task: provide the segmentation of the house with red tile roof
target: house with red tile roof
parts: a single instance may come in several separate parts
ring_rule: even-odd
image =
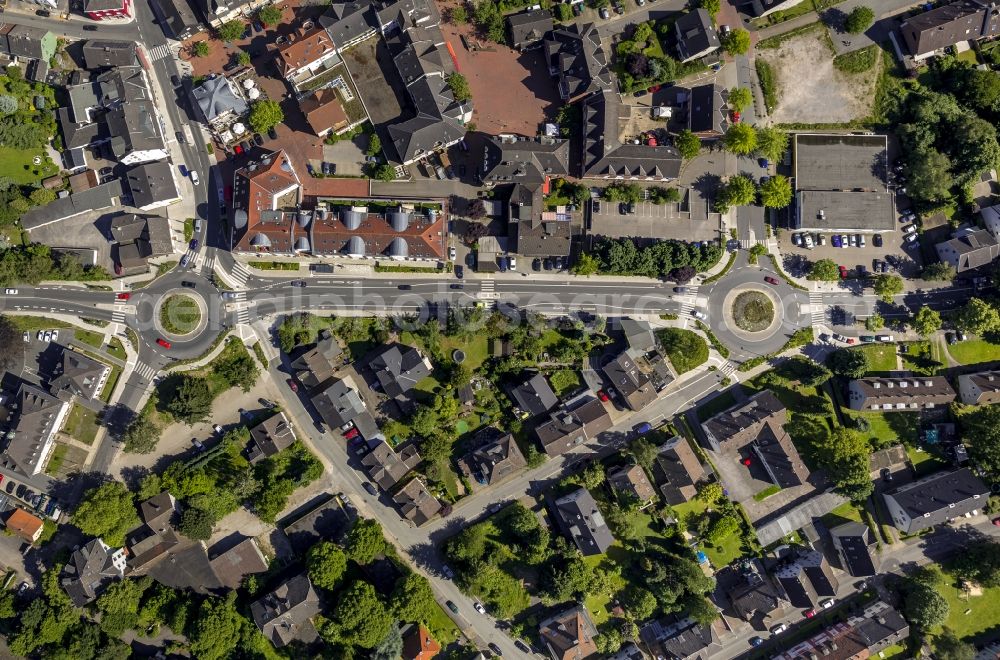
[[[447,241],[446,214],[413,205],[404,204],[390,208],[376,207],[368,200],[355,200],[351,206],[336,206],[317,209],[312,227],[313,253],[317,255],[340,255],[354,258],[371,257],[386,257],[396,259],[415,259],[440,260],[445,258]]]
[[[295,33],[287,37],[288,41],[277,49],[277,66],[283,77],[291,82],[296,86],[314,77],[325,69],[325,65],[339,62],[334,44],[326,30],[321,25],[308,30],[300,29]]]
[[[269,154],[259,161],[252,161],[234,174],[233,197],[234,251],[265,252],[280,254],[293,254],[293,242],[296,238],[297,208],[300,201],[301,185],[291,162],[282,150]]]
[[[422,624],[411,624],[409,628],[403,631],[403,644],[402,657],[406,660],[429,660],[438,654],[441,650],[441,646],[431,635],[430,631]]]
[[[40,536],[43,530],[44,525],[42,520],[20,508],[15,508],[6,521],[6,527],[11,531],[30,543],[35,542]]]

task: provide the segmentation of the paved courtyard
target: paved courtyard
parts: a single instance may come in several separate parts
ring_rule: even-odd
[[[636,204],[636,213],[621,215],[618,202],[600,201],[601,213],[591,214],[590,229],[596,235],[616,238],[621,237],[644,237],[660,239],[697,240],[714,240],[719,238],[719,226],[708,219],[692,219],[692,213],[678,209],[679,205],[674,203],[658,205],[644,201]]]

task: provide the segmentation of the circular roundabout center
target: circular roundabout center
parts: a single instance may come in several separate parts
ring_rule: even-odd
[[[754,290],[740,292],[732,302],[731,309],[732,318],[736,326],[742,330],[749,332],[761,332],[767,330],[773,322],[775,317],[774,305],[768,296],[762,292]]]
[[[192,296],[181,293],[172,293],[163,299],[159,307],[159,324],[165,333],[176,336],[183,336],[188,335],[196,331],[202,323],[203,314],[198,299]]]

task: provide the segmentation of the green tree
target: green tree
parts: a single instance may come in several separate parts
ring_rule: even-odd
[[[222,41],[230,42],[241,38],[245,30],[245,25],[241,20],[233,19],[223,23],[217,30],[218,36]]]
[[[633,584],[629,584],[619,596],[619,601],[622,606],[635,621],[644,621],[652,617],[657,608],[657,602],[655,596],[647,589],[639,585]]]
[[[56,194],[54,191],[44,188],[37,188],[30,193],[29,198],[34,205],[39,206],[45,205],[50,203],[56,199]]]
[[[253,130],[257,133],[264,133],[284,121],[284,115],[280,105],[275,101],[268,99],[262,99],[253,103],[248,119]]]
[[[903,601],[903,613],[909,623],[925,633],[944,623],[948,616],[950,608],[947,600],[933,587],[911,580],[904,588],[906,595]]]
[[[846,378],[855,379],[863,377],[868,371],[870,367],[867,355],[864,351],[848,349],[840,349],[831,354],[828,359],[828,364],[833,373]]]
[[[144,594],[151,584],[153,579],[148,577],[137,579],[124,579],[110,585],[107,589],[98,599],[96,605],[101,614],[101,627],[110,637],[118,637],[127,630],[133,629],[137,626],[140,603]]]
[[[854,430],[841,427],[836,429],[826,437],[825,442],[819,443],[819,461],[826,469],[838,492],[856,502],[861,502],[873,493],[873,484],[869,474],[871,447],[867,439]]]
[[[872,332],[876,331],[885,326],[885,320],[879,312],[873,311],[868,317],[865,322],[866,329]]]
[[[452,93],[456,101],[465,101],[471,99],[471,93],[467,79],[461,73],[453,72],[446,77],[446,82]]]
[[[945,262],[934,262],[924,267],[920,275],[921,279],[928,281],[949,281],[954,279],[956,275],[956,270],[952,265]]]
[[[395,169],[389,163],[382,163],[380,164],[370,164],[369,177],[375,179],[382,181],[393,181],[396,177]]]
[[[376,156],[382,152],[382,145],[379,136],[373,132],[368,136],[368,145],[365,153],[370,156]]]
[[[373,586],[364,581],[355,581],[341,594],[333,611],[331,623],[332,631],[325,632],[324,636],[330,640],[329,633],[333,632],[335,639],[369,649],[374,648],[386,637],[393,622]]]
[[[962,552],[954,557],[952,567],[953,573],[964,580],[975,583],[987,588],[994,588],[1000,586],[1000,543],[992,538],[981,538],[967,542],[963,545]]]
[[[208,540],[212,534],[215,520],[210,513],[199,508],[189,507],[183,511],[178,528],[180,532],[189,538],[196,540]]]
[[[971,458],[983,473],[993,481],[1000,481],[1000,405],[985,405],[978,406],[963,414],[960,418],[963,435],[967,442]]]
[[[729,55],[743,55],[747,53],[751,44],[750,33],[746,30],[738,28],[731,31],[722,37],[721,42],[724,49]]]
[[[242,50],[237,53],[237,63],[241,66],[249,66],[251,63],[251,56],[245,51]]]
[[[956,327],[962,330],[974,333],[978,335],[1000,329],[1000,314],[994,306],[980,298],[971,298],[966,305],[959,310],[954,320]]]
[[[638,464],[648,471],[651,471],[656,458],[659,452],[655,444],[646,438],[639,438],[631,443],[628,448],[629,453],[633,456]]]
[[[376,556],[382,554],[388,549],[388,545],[384,537],[382,529],[378,522],[372,519],[360,519],[352,528],[347,536],[345,545],[348,557],[360,564],[364,565],[372,562]]]
[[[543,571],[542,578],[542,589],[552,602],[560,602],[576,598],[582,598],[592,592],[594,573],[578,554],[556,555],[551,558]]]
[[[722,141],[724,147],[732,153],[739,155],[748,155],[754,152],[757,147],[757,134],[754,128],[747,124],[741,123],[737,123],[730,126],[724,135]]]
[[[150,415],[141,413],[130,422],[122,437],[125,451],[130,453],[149,454],[155,449],[160,437],[160,429]]]
[[[713,546],[720,546],[730,537],[738,534],[741,526],[741,522],[738,516],[734,513],[726,513],[713,519],[705,536],[706,540]]]
[[[790,205],[793,195],[792,187],[788,178],[782,175],[776,175],[771,177],[766,181],[760,184],[759,190],[762,204],[763,206],[773,208],[785,208]]]
[[[427,579],[420,575],[412,572],[397,581],[390,600],[391,610],[395,618],[404,622],[416,622],[425,621],[429,615],[436,609],[435,597]]]
[[[698,0],[698,6],[704,9],[714,18],[721,8],[721,0]]]
[[[371,660],[398,660],[402,653],[403,649],[403,642],[398,625],[391,625],[386,637],[373,649],[371,656]]]
[[[269,4],[260,8],[257,13],[258,18],[262,24],[269,27],[277,25],[281,22],[282,16],[282,12],[280,8],[273,4]]]
[[[588,276],[597,273],[600,268],[600,261],[594,256],[588,253],[581,253],[571,269],[571,272],[576,275]]]
[[[942,321],[940,313],[928,307],[925,306],[920,308],[914,318],[914,328],[921,336],[926,337],[936,333],[942,327]]]
[[[116,481],[109,481],[87,491],[72,518],[73,523],[88,536],[101,537],[109,546],[118,547],[123,546],[126,532],[140,523],[131,494],[123,483]]]
[[[452,23],[458,25],[465,25],[468,21],[468,14],[465,6],[461,4],[451,8],[448,12],[448,20]]]
[[[671,187],[667,188],[661,187],[652,187],[647,189],[649,194],[649,201],[654,204],[676,203],[681,201],[681,194],[678,188]]]
[[[894,275],[887,275],[883,274],[875,277],[873,284],[873,289],[876,295],[878,295],[883,302],[892,303],[896,295],[902,293],[904,285],[901,277]]]
[[[168,411],[180,420],[190,425],[205,419],[210,414],[213,397],[207,379],[190,375],[184,374],[176,391],[174,397],[167,402],[166,407]]]
[[[248,622],[238,611],[235,604],[237,593],[234,591],[229,593],[225,599],[210,597],[205,598],[198,609],[197,618],[191,623],[189,635],[191,654],[201,660],[222,660],[231,656],[243,634]]]
[[[334,591],[339,584],[347,568],[347,556],[335,543],[320,541],[309,549],[306,559],[306,564],[310,580],[316,585],[329,591]]]
[[[683,129],[674,137],[674,144],[677,149],[684,160],[690,160],[696,157],[700,152],[702,144],[700,138],[688,129]]]
[[[0,95],[0,115],[10,115],[17,112],[19,106],[17,98],[7,94]]]
[[[703,485],[698,489],[697,495],[697,499],[708,504],[714,504],[719,502],[724,496],[724,491],[721,483],[712,481]]]
[[[257,382],[259,375],[259,368],[242,342],[234,339],[230,343],[227,348],[212,364],[212,371],[224,380],[228,385],[240,387],[243,392],[249,392]]]
[[[908,192],[910,196],[919,200],[932,202],[945,200],[950,197],[950,190],[954,177],[952,169],[952,162],[948,156],[928,145],[912,152],[909,167],[909,179]]]
[[[191,45],[190,50],[191,54],[195,57],[207,57],[210,53],[210,45],[205,41],[197,41]]]
[[[4,620],[13,618],[18,614],[18,610],[15,609],[14,602],[14,595],[12,591],[3,590],[5,591],[0,592],[0,620]]]
[[[736,111],[741,113],[753,103],[753,97],[750,88],[734,88],[729,93],[727,104]]]
[[[852,10],[847,16],[845,20],[845,29],[852,34],[861,34],[873,24],[875,16],[873,10],[867,6],[859,5]]]
[[[770,127],[756,127],[757,145],[754,153],[759,156],[767,159],[770,161],[779,161],[788,148],[789,140],[789,136],[786,132],[776,128]]]
[[[716,205],[718,210],[722,212],[736,206],[743,206],[751,204],[755,201],[757,192],[753,181],[747,175],[736,175],[731,177],[719,194]]]
[[[974,660],[977,653],[975,646],[964,642],[949,628],[945,628],[941,635],[936,636],[933,643],[934,653],[935,660]]]

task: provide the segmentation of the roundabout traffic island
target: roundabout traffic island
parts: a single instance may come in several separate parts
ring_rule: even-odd
[[[755,333],[762,332],[768,329],[772,324],[775,318],[774,305],[767,295],[759,291],[751,290],[740,292],[732,303],[731,314],[735,325],[742,330]]]
[[[199,301],[192,296],[175,292],[163,299],[159,309],[159,323],[164,333],[176,336],[185,336],[194,332],[201,326],[203,317]]]

